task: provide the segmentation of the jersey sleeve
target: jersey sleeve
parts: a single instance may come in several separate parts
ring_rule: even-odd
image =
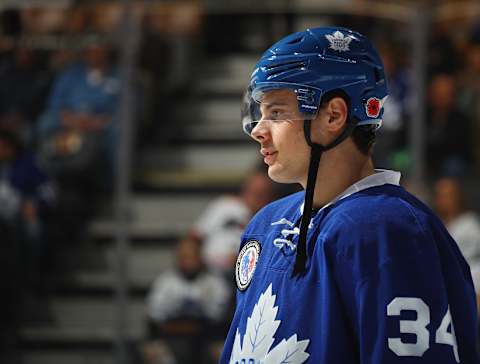
[[[358,227],[339,234],[337,243],[341,249],[337,253],[337,281],[358,342],[360,363],[365,364],[387,363],[430,364],[478,363],[476,351],[476,311],[473,287],[469,271],[453,241],[440,226],[426,226],[413,214],[406,220]]]

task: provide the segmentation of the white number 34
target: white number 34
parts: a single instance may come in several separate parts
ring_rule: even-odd
[[[414,297],[396,297],[387,305],[387,316],[399,316],[402,311],[415,311],[417,315],[416,320],[400,320],[400,333],[405,334],[414,334],[416,337],[416,343],[405,343],[399,338],[388,338],[388,346],[397,356],[416,356],[421,357],[429,348],[429,332],[426,327],[430,322],[430,309],[422,299]],[[447,311],[435,335],[435,343],[440,344],[451,345],[456,362],[459,363],[459,357],[457,343],[453,324],[449,307],[447,307]],[[451,328],[449,333],[448,329],[449,325]]]

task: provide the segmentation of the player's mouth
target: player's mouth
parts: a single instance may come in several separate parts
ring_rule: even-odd
[[[276,158],[278,152],[276,151],[270,150],[266,148],[262,148],[261,151],[261,153],[264,157],[264,162],[268,165],[272,165],[274,162]]]

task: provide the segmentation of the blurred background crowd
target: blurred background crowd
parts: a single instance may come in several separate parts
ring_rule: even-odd
[[[480,164],[480,4],[476,1],[373,1],[345,0],[331,1],[295,0],[267,1],[261,5],[251,1],[76,1],[70,0],[32,1],[0,2],[0,229],[2,244],[0,259],[0,363],[216,363],[233,308],[235,287],[233,270],[243,228],[256,211],[272,200],[298,190],[299,186],[280,186],[269,180],[256,146],[241,132],[240,105],[245,85],[260,54],[276,40],[289,33],[309,27],[334,24],[349,27],[370,36],[379,49],[385,65],[390,93],[374,156],[377,167],[401,170],[405,187],[420,195],[440,216],[466,256],[480,294],[480,194],[478,187]],[[117,158],[125,143],[120,130],[123,121],[130,124],[133,147],[130,151],[127,238],[127,279],[118,278],[118,223],[115,219],[115,193],[122,164]],[[414,68],[416,43],[422,37],[425,60],[420,72]],[[418,15],[425,32],[417,33],[411,21]],[[123,288],[128,293],[128,302],[119,300],[115,293]],[[415,138],[417,120],[423,120],[423,134]],[[125,91],[128,87],[129,116],[124,113]],[[134,29],[125,26],[132,16],[139,20]],[[424,91],[418,94],[418,76],[424,81]],[[422,171],[414,169],[421,157]]]

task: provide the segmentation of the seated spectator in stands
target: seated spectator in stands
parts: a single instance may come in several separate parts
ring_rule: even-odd
[[[437,212],[448,230],[458,245],[465,258],[469,264],[471,269],[477,293],[480,294],[480,221],[478,215],[466,206],[464,193],[460,181],[457,179],[449,177],[444,177],[439,179],[435,182],[434,197],[434,204]]]
[[[160,359],[154,357],[158,344],[155,339],[163,339],[173,353],[177,363],[202,363],[203,350],[207,349],[208,341],[214,338],[215,328],[224,324],[225,314],[229,300],[230,290],[226,285],[223,280],[210,273],[206,269],[202,259],[199,245],[193,240],[186,238],[178,243],[176,250],[176,269],[159,274],[154,282],[147,297],[147,311],[150,329],[150,339],[154,340],[145,347],[147,362],[152,363]]]
[[[48,251],[47,240],[45,236],[45,219],[48,212],[52,207],[55,199],[54,191],[51,181],[40,168],[31,154],[22,150],[22,147],[13,133],[0,131],[0,228],[2,232],[2,254],[7,254],[16,266],[16,277],[12,275],[7,278],[14,281],[18,287],[23,287],[28,298],[38,297],[43,294],[43,279],[47,269],[45,265]]]
[[[471,144],[470,139],[471,121],[468,115],[461,112],[456,105],[456,98],[457,92],[455,79],[452,75],[446,74],[437,74],[432,79],[429,90],[428,125],[428,133],[426,133],[427,143],[427,159],[430,175],[461,175],[467,172],[467,168],[471,160]]]
[[[56,247],[62,248],[66,244],[80,244],[85,235],[87,225],[95,213],[99,199],[110,192],[113,181],[113,158],[115,146],[116,110],[119,100],[120,82],[118,69],[112,57],[112,49],[105,39],[97,37],[91,37],[83,52],[83,59],[64,68],[57,76],[53,84],[47,107],[39,121],[37,133],[39,141],[38,152],[42,166],[56,179],[59,189],[57,206],[53,214],[49,216],[49,225],[50,239]]]
[[[274,183],[268,176],[263,166],[245,179],[239,195],[227,195],[216,198],[206,207],[203,213],[196,221],[190,233],[191,237],[202,245],[202,256],[210,270],[230,277],[237,255],[243,230],[251,217],[261,208],[276,198]]]
[[[39,127],[39,137],[41,141],[40,153],[47,166],[61,178],[60,183],[64,185],[71,182],[93,189],[109,187],[104,184],[110,176],[115,145],[116,111],[119,98],[120,82],[118,69],[112,60],[112,49],[104,40],[93,36],[85,51],[83,60],[68,67],[56,77],[46,111],[41,119]],[[93,191],[87,191],[87,196]]]
[[[4,60],[0,66],[0,78],[2,81],[0,84],[0,130],[10,131],[14,133],[25,143],[32,143],[34,124],[38,116],[43,109],[46,95],[50,84],[50,78],[48,72],[41,69],[41,63],[30,48],[19,47],[14,50],[12,55]]]

